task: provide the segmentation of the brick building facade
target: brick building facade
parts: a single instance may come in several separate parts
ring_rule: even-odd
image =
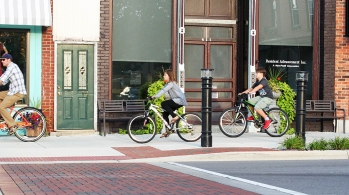
[[[335,99],[338,107],[346,109],[347,114],[349,111],[349,94],[347,85],[349,84],[349,67],[347,64],[349,54],[348,47],[349,38],[344,36],[345,18],[345,10],[346,0],[325,0],[323,1],[314,1],[319,3],[319,13],[314,13],[314,28],[319,28],[319,32],[318,39],[318,45],[314,45],[314,50],[319,50],[318,61],[319,65],[317,70],[318,74],[319,86],[312,86],[319,88],[318,94],[315,94],[316,99]],[[110,69],[112,61],[111,59],[112,21],[112,0],[100,0],[100,41],[98,42],[97,61],[97,99],[111,99],[111,74]],[[52,30],[54,23],[52,27],[43,27],[42,60],[43,71],[42,84],[42,108],[49,122],[48,130],[53,132],[54,128],[53,122],[55,116],[54,109],[55,100],[54,87],[55,80],[54,65],[55,52],[54,43],[52,37]],[[313,123],[317,125],[307,125],[307,130],[317,130],[319,123]],[[333,123],[329,122],[325,124],[325,129],[329,129]],[[53,0],[51,0],[51,7],[53,4]]]
[[[349,82],[349,37],[345,36],[346,8],[345,10],[347,0],[335,0],[330,2],[336,3],[336,8],[334,21],[332,25],[336,25],[330,28],[335,30],[335,37],[334,42],[335,52],[335,56],[333,69],[329,71],[328,77],[334,81],[334,97],[336,101],[338,106],[345,109],[347,114],[349,111],[349,86],[348,88]],[[332,76],[334,72],[334,77]],[[347,119],[348,122],[348,116]]]

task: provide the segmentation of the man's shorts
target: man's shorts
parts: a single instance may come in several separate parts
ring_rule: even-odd
[[[267,97],[255,96],[257,97],[252,98],[248,100],[249,102],[255,105],[254,109],[263,109],[265,108],[272,103],[273,100],[271,98]]]

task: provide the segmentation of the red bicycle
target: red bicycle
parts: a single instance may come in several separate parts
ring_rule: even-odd
[[[39,109],[32,107],[25,107],[18,110],[13,109],[16,107],[12,106],[8,109],[10,109],[10,113],[15,112],[13,116],[13,118],[17,124],[18,128],[14,134],[19,140],[26,142],[34,142],[38,140],[45,134],[46,130],[46,119],[44,115]],[[8,124],[4,121],[0,121],[0,131],[7,133],[9,132]]]

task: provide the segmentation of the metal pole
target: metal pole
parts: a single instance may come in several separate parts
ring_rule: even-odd
[[[297,89],[297,94],[296,113],[296,136],[300,136],[300,132],[304,142],[305,143],[306,142],[305,131],[305,127],[306,107],[306,97],[305,97],[307,86],[307,75],[308,73],[304,71],[300,71],[296,73]]]
[[[212,147],[212,131],[211,127],[212,127],[211,123],[212,115],[212,78],[211,76],[205,77],[207,76],[202,76],[202,125],[202,129],[201,146],[204,147]],[[212,69],[200,69],[203,71],[212,71]]]

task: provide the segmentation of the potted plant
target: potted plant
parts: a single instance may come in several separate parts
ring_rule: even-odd
[[[273,92],[274,99],[278,99],[276,101],[276,105],[287,113],[290,120],[290,124],[292,123],[295,117],[294,100],[296,94],[293,90],[287,83],[282,81],[286,73],[283,69],[275,69],[269,68],[267,73],[267,77],[269,78],[268,82]],[[294,130],[289,130],[286,134],[290,134],[294,133]]]
[[[271,89],[273,93],[273,98],[276,99],[280,97],[282,93],[282,91],[280,89],[280,83],[282,79],[282,78],[285,74],[284,70],[282,69],[275,69],[269,68],[267,72],[267,78],[269,78],[268,82]]]

